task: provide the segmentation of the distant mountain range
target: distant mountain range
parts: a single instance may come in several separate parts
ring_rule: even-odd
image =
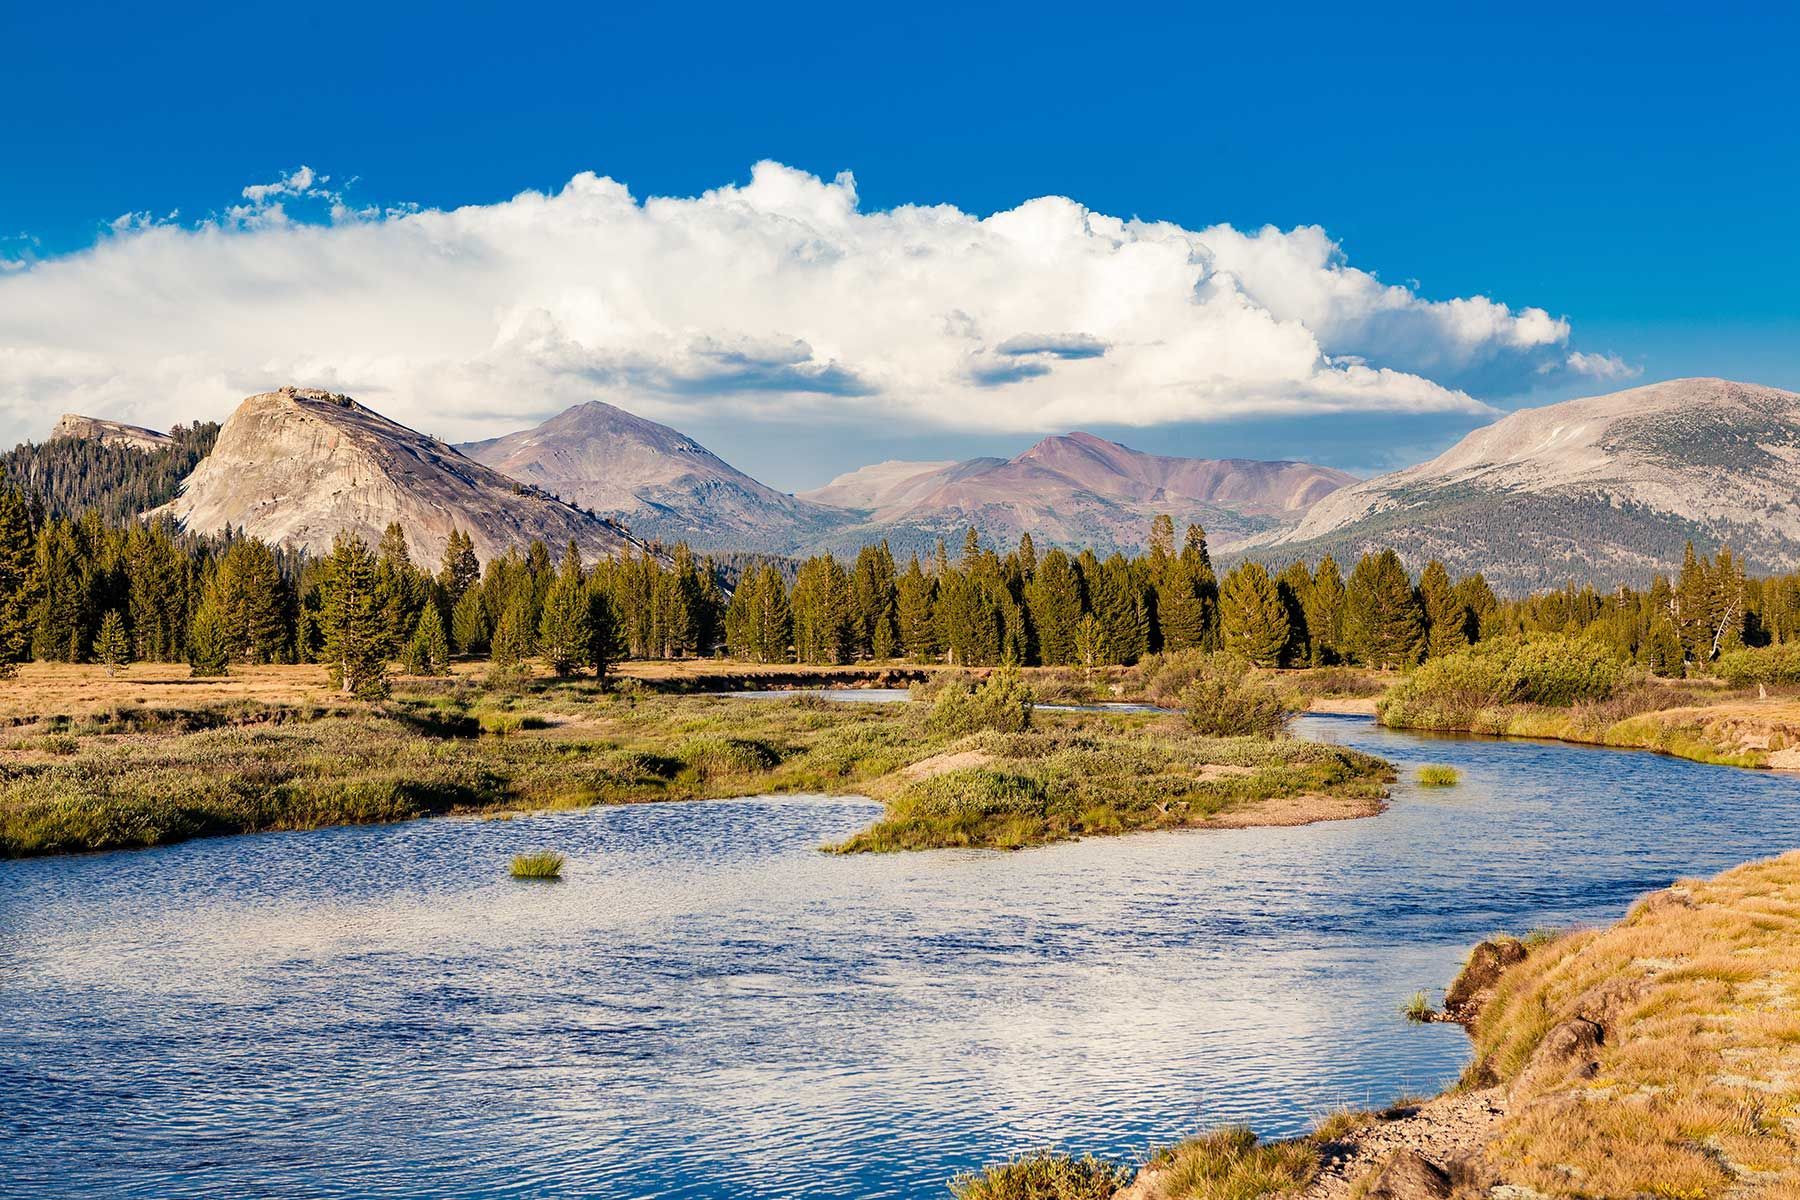
[[[635,534],[670,544],[684,540],[697,548],[784,552],[805,546],[842,523],[844,514],[775,490],[742,473],[682,433],[599,401],[574,406],[535,427],[498,438],[457,446],[463,454],[502,473],[629,524]]]
[[[1255,537],[1242,553],[1277,563],[1331,552],[1342,561],[1375,547],[1394,546],[1413,567],[1435,556],[1455,570],[1482,570],[1495,587],[1514,592],[1576,580],[1604,586],[1643,582],[1650,574],[1678,567],[1688,539],[1705,552],[1727,544],[1754,570],[1765,572],[1800,568],[1800,394],[1749,384],[1707,378],[1677,380],[1512,413],[1426,463],[1342,489],[1320,500],[1294,525]]]
[[[835,546],[846,547],[885,537],[899,550],[927,547],[941,537],[954,542],[971,525],[998,544],[1014,541],[1026,530],[1039,542],[1131,551],[1143,546],[1153,517],[1168,512],[1180,526],[1199,523],[1217,540],[1226,544],[1294,519],[1322,497],[1357,480],[1353,475],[1305,463],[1179,458],[1147,454],[1084,432],[1044,439],[1012,459],[983,458],[947,463],[886,462],[844,475],[800,498],[854,513],[859,518],[828,540]]]
[[[1148,454],[1081,432],[1045,439],[1011,459],[875,463],[796,497],[765,486],[677,431],[598,402],[576,406],[532,429],[458,448],[431,439],[334,394],[291,388],[246,399],[165,511],[196,529],[235,528],[316,551],[342,526],[375,538],[390,519],[406,524],[416,556],[434,560],[452,526],[469,529],[482,556],[537,536],[557,546],[572,537],[590,553],[608,553],[638,541],[686,541],[702,550],[798,554],[854,548],[883,537],[901,554],[958,539],[971,524],[996,545],[1029,531],[1039,543],[1132,551],[1143,545],[1155,514],[1204,525],[1222,558],[1251,557],[1275,563],[1332,553],[1347,562],[1369,549],[1393,545],[1414,569],[1436,556],[1458,571],[1483,570],[1497,588],[1514,592],[1573,579],[1632,584],[1677,566],[1689,538],[1706,553],[1728,544],[1756,570],[1800,569],[1800,395],[1717,379],[1690,379],[1520,411],[1478,431],[1431,462],[1367,481],[1306,462],[1196,459]],[[57,436],[158,447],[156,432],[71,414],[57,426]]]

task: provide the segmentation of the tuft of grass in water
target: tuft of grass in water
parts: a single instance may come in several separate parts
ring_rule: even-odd
[[[1407,1020],[1419,1023],[1428,1023],[1433,1019],[1435,1012],[1425,991],[1417,991],[1401,1006],[1401,1013]]]
[[[548,850],[537,850],[516,854],[511,861],[510,874],[514,879],[532,879],[551,880],[560,879],[565,858],[562,854]]]
[[[1454,786],[1460,782],[1460,774],[1454,767],[1439,764],[1423,765],[1417,770],[1417,780],[1422,786],[1437,787]]]
[[[1078,1158],[1049,1151],[1039,1151],[991,1166],[981,1171],[960,1175],[951,1181],[950,1189],[956,1200],[1108,1200],[1131,1179],[1128,1171],[1090,1156]]]

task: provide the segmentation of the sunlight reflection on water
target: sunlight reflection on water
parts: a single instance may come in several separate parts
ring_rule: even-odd
[[[1383,753],[1403,768],[1444,761],[1464,773],[1461,787],[1427,792],[1403,784],[1381,818],[1292,829],[1147,834],[1003,854],[956,852],[835,858],[815,850],[871,820],[867,801],[799,797],[587,810],[492,822],[455,820],[206,841],[144,852],[0,864],[0,1159],[21,1194],[103,1196],[940,1197],[949,1174],[1013,1150],[1050,1144],[1126,1157],[1209,1123],[1243,1118],[1267,1133],[1297,1132],[1328,1107],[1439,1087],[1461,1069],[1467,1042],[1453,1026],[1408,1027],[1397,1013],[1405,995],[1444,984],[1470,942],[1494,930],[1607,920],[1645,889],[1800,844],[1800,786],[1786,778],[1585,748],[1392,734],[1357,718],[1308,717],[1298,731]],[[546,843],[570,856],[563,883],[521,883],[505,877],[511,853]]]

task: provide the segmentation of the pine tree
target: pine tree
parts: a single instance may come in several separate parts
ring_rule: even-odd
[[[228,672],[229,655],[220,617],[215,605],[203,602],[188,622],[187,641],[188,659],[192,675],[198,677],[225,676]]]
[[[407,674],[418,676],[433,676],[447,673],[450,654],[448,641],[445,635],[441,616],[435,605],[428,605],[420,614],[404,652],[403,665]]]
[[[1171,516],[1167,514],[1159,514],[1153,519],[1148,544],[1148,556],[1153,566],[1158,569],[1176,555],[1174,523]]]
[[[457,651],[467,654],[478,654],[488,647],[490,636],[486,613],[479,590],[471,589],[453,607],[451,622],[453,642]]]
[[[800,566],[790,600],[795,652],[799,662],[826,664],[848,662],[851,643],[851,622],[848,575],[830,554],[809,559]]]
[[[35,534],[31,510],[22,493],[5,485],[4,477],[0,475],[0,679],[10,677],[29,653],[31,638],[30,612],[35,608],[37,590]]]
[[[1421,573],[1418,592],[1422,604],[1427,630],[1426,657],[1440,657],[1466,647],[1471,643],[1473,615],[1455,591],[1446,568],[1441,561],[1432,558]]]
[[[1275,579],[1278,594],[1287,614],[1289,625],[1288,639],[1281,656],[1282,662],[1290,665],[1311,663],[1314,655],[1310,628],[1306,619],[1306,608],[1313,585],[1312,575],[1303,562],[1296,561],[1288,565]]]
[[[1673,617],[1683,648],[1686,661],[1698,664],[1710,661],[1712,624],[1710,610],[1713,587],[1705,562],[1698,556],[1691,540],[1686,543],[1683,561],[1675,588]]]
[[[851,573],[850,586],[853,644],[855,656],[882,659],[892,657],[897,641],[895,604],[896,572],[892,554],[885,542],[861,548]]]
[[[376,558],[361,538],[340,532],[326,561],[320,618],[323,637],[322,654],[333,684],[345,695],[377,700],[387,695],[387,650],[390,643],[377,586]]]
[[[1065,665],[1077,662],[1076,637],[1083,610],[1081,581],[1071,560],[1061,548],[1053,548],[1045,555],[1024,591],[1026,610],[1035,638],[1038,661],[1045,665]]]
[[[184,652],[189,601],[188,562],[164,525],[149,527],[137,524],[127,532],[125,546],[128,624],[134,640],[137,659],[165,662],[181,660]]]
[[[1311,660],[1315,666],[1342,661],[1345,653],[1344,646],[1345,585],[1339,568],[1332,556],[1326,555],[1319,562],[1314,571],[1312,587],[1303,600],[1308,629],[1311,640]]]
[[[1096,582],[1089,582],[1090,601],[1104,631],[1105,643],[1104,657],[1107,663],[1130,665],[1149,650],[1149,630],[1144,590],[1126,559],[1116,553],[1099,565]]]
[[[96,654],[105,667],[107,674],[111,676],[126,668],[133,660],[132,645],[120,612],[116,609],[109,609],[103,616],[96,639]]]
[[[596,681],[603,684],[610,669],[625,656],[622,623],[615,605],[606,590],[590,581],[587,594],[588,614],[587,619],[588,633],[585,666],[593,672]]]
[[[413,564],[402,526],[397,522],[389,522],[377,549],[376,584],[384,632],[387,638],[390,657],[396,654],[417,623],[418,615],[430,598],[429,581]]]
[[[271,548],[257,539],[238,539],[228,547],[205,593],[205,602],[211,606],[219,620],[219,634],[229,659],[254,663],[272,663],[286,656],[288,641],[287,591]]]
[[[1362,663],[1384,669],[1412,666],[1420,660],[1425,644],[1424,616],[1404,567],[1394,551],[1390,549],[1364,555],[1353,571],[1346,589],[1345,637],[1350,652]]]
[[[571,540],[561,569],[545,596],[539,631],[539,652],[557,676],[566,676],[589,663],[590,653],[592,610],[578,549]]]
[[[1166,566],[1160,585],[1156,587],[1156,609],[1162,650],[1172,652],[1201,648],[1205,643],[1208,623],[1206,603],[1200,592],[1199,584],[1186,562],[1177,557]]]
[[[1082,617],[1075,634],[1075,649],[1076,661],[1084,667],[1090,669],[1100,664],[1104,658],[1106,637],[1101,623],[1092,612]]]
[[[459,529],[453,529],[449,537],[442,561],[438,582],[444,593],[448,606],[453,609],[480,579],[481,568],[469,536]]]
[[[1030,532],[1022,531],[1016,554],[1020,570],[1024,580],[1030,580],[1036,572],[1038,561],[1035,545]]]
[[[38,534],[35,573],[38,583],[31,638],[32,656],[41,661],[81,662],[87,650],[86,621],[89,595],[82,554],[72,523],[65,520],[48,523]]]
[[[925,574],[916,555],[911,560],[907,570],[896,583],[896,619],[900,646],[908,658],[916,662],[926,662],[936,657],[938,650],[934,609],[935,581]]]
[[[1288,614],[1275,584],[1260,564],[1246,560],[1228,573],[1220,587],[1220,615],[1221,633],[1225,647],[1259,666],[1278,666],[1289,634]]]
[[[490,671],[497,679],[529,673],[528,659],[535,653],[535,626],[530,581],[528,577],[520,577],[512,590],[510,599],[506,601],[492,635],[490,651]]]

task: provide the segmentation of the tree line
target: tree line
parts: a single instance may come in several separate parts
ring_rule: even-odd
[[[1479,573],[1456,577],[1434,560],[1414,580],[1392,549],[1366,553],[1345,573],[1331,556],[1272,572],[1250,560],[1216,573],[1203,529],[1157,517],[1142,555],[1038,552],[1028,534],[1004,553],[969,530],[954,557],[941,540],[930,557],[899,564],[885,543],[865,546],[852,561],[821,554],[796,564],[742,557],[731,571],[678,545],[585,563],[572,545],[558,555],[539,541],[480,562],[466,533],[453,533],[440,563],[417,565],[397,524],[374,545],[343,534],[327,555],[308,557],[240,535],[192,537],[166,523],[109,520],[97,509],[66,517],[17,487],[0,486],[0,669],[26,659],[71,662],[187,661],[198,674],[226,672],[233,663],[320,662],[348,693],[379,695],[392,662],[413,674],[441,673],[453,655],[485,656],[496,673],[518,671],[535,658],[560,674],[603,673],[620,658],[677,658],[722,653],[750,661],[825,664],[873,659],[1093,667],[1132,663],[1156,651],[1227,650],[1263,666],[1363,665],[1399,669],[1486,638],[1543,631],[1586,634],[1665,675],[1703,666],[1736,646],[1800,639],[1800,575],[1750,580],[1727,549],[1705,558],[1690,548],[1678,576],[1604,594],[1576,585],[1515,600],[1499,599]]]

